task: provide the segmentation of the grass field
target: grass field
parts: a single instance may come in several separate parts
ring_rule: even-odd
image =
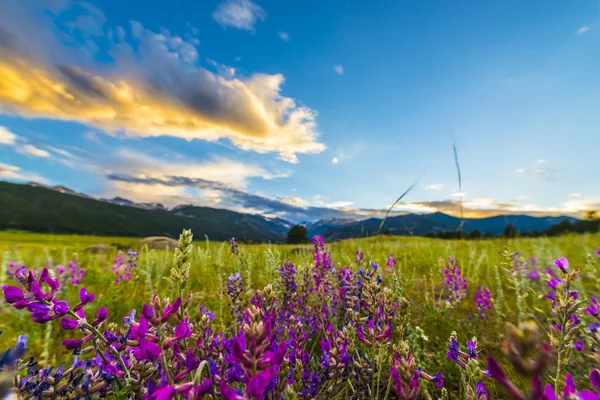
[[[543,340],[553,329],[547,321],[551,314],[551,304],[545,297],[547,290],[545,267],[560,257],[568,257],[571,267],[580,265],[582,278],[572,284],[587,305],[591,296],[600,292],[600,263],[594,253],[600,245],[600,235],[587,234],[553,238],[499,239],[476,241],[445,241],[433,239],[383,236],[325,244],[338,270],[346,265],[356,270],[355,255],[357,250],[364,252],[365,260],[379,264],[384,286],[397,290],[399,280],[403,297],[408,301],[410,331],[402,338],[394,337],[390,346],[407,339],[418,365],[425,371],[441,371],[446,382],[444,395],[432,386],[423,385],[422,396],[436,398],[449,394],[449,398],[474,398],[467,374],[447,356],[449,337],[454,331],[461,346],[476,335],[481,354],[494,356],[504,365],[506,358],[500,350],[506,335],[505,322],[517,323],[532,319],[540,329]],[[45,266],[67,266],[74,260],[86,272],[79,284],[66,283],[63,296],[75,305],[81,286],[96,294],[96,300],[86,308],[86,314],[93,315],[99,307],[107,307],[110,322],[118,323],[134,309],[138,310],[156,294],[173,298],[174,284],[169,274],[175,259],[172,251],[140,249],[137,239],[0,232],[0,258],[5,269],[11,262],[40,270]],[[285,260],[296,265],[299,286],[303,272],[314,270],[313,246],[269,245],[239,245],[240,257],[233,255],[227,243],[195,241],[191,255],[188,287],[194,294],[193,309],[202,304],[215,314],[214,330],[231,328],[232,316],[226,294],[228,276],[240,272],[246,296],[249,300],[254,292],[272,284],[276,292],[282,290],[281,267]],[[11,347],[19,334],[28,333],[30,353],[44,365],[69,364],[73,357],[62,345],[63,340],[76,337],[73,331],[62,330],[58,320],[41,325],[32,322],[29,313],[13,309],[3,302],[0,306],[0,350]],[[587,377],[591,365],[596,366],[593,340],[583,332],[576,338],[586,344],[583,352],[569,352],[569,362],[557,367],[552,362],[547,374],[552,377],[558,369],[572,372],[580,386],[590,387]],[[468,286],[466,297],[448,305],[443,272],[450,256],[454,257]],[[115,283],[116,276],[112,268],[116,251],[122,248],[125,265],[129,247],[139,251],[137,262],[130,272],[132,278]],[[475,296],[480,285],[486,285],[492,296],[492,308],[486,317],[478,317]],[[509,252],[517,251],[527,264],[523,269],[540,271],[541,280],[531,279],[518,270],[504,251],[505,245]],[[501,397],[502,390],[490,381],[485,384],[491,398]],[[92,254],[88,248],[99,243],[111,248]],[[527,380],[507,371],[510,377],[524,388]],[[398,264],[388,272],[386,261],[391,253]],[[0,277],[0,284],[15,284],[11,277],[4,273]],[[577,314],[583,321],[588,315],[581,311]],[[530,264],[530,257],[538,259],[535,265]],[[481,368],[486,367],[483,357]]]

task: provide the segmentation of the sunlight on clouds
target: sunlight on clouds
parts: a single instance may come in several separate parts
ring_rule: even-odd
[[[337,157],[333,157],[331,162],[333,163],[331,164],[337,164],[339,163],[339,159]]]
[[[16,135],[7,129],[6,127],[0,126],[0,145],[7,145],[11,146],[16,144],[17,139],[17,135]]]
[[[24,154],[30,155],[35,157],[46,158],[50,156],[50,153],[31,144],[24,144],[23,146],[17,147],[17,151],[18,151]]]
[[[133,21],[131,25],[132,36],[116,35],[109,44],[109,52],[113,64],[103,69],[89,67],[86,49],[66,47],[55,38],[53,61],[37,56],[41,52],[36,43],[32,44],[26,31],[15,26],[11,32],[19,41],[0,41],[0,113],[16,113],[27,118],[47,118],[78,122],[97,127],[110,134],[141,137],[170,136],[190,140],[197,139],[209,141],[228,139],[239,148],[264,153],[271,152],[278,153],[280,159],[293,163],[298,162],[297,154],[320,153],[326,148],[318,139],[315,111],[280,93],[285,80],[282,74],[256,74],[246,77],[234,77],[235,69],[213,62],[219,73],[214,73],[197,65],[198,53],[192,43],[170,33],[164,28],[159,34],[146,29],[140,23]],[[49,29],[45,36],[52,37]],[[251,3],[243,1],[226,3]]]
[[[50,183],[47,179],[35,173],[24,171],[20,168],[9,164],[0,163],[0,179],[12,180],[17,181],[32,181],[45,184]]]

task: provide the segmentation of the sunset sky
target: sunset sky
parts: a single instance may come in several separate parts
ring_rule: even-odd
[[[61,185],[98,197],[120,196],[136,201],[157,201],[169,206],[191,203],[298,220],[351,216],[380,216],[413,182],[416,186],[396,208],[396,212],[455,212],[462,197],[467,217],[509,213],[573,214],[600,208],[600,8],[599,0],[557,1],[506,1],[354,0],[335,1],[207,0],[142,1],[4,0],[0,2],[0,180]],[[459,189],[452,144],[456,144],[464,186]]]

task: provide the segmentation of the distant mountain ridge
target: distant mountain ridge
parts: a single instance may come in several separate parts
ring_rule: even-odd
[[[387,218],[381,229],[381,233],[406,236],[425,236],[429,233],[448,232],[455,232],[461,227],[461,219],[439,212],[429,214],[409,214]],[[563,216],[557,217],[537,217],[525,215],[501,215],[482,219],[467,218],[463,219],[462,231],[468,234],[476,230],[483,234],[488,233],[498,236],[503,234],[507,225],[512,224],[518,232],[525,232],[542,231],[566,219],[573,223],[577,218]],[[358,221],[340,226],[329,227],[323,231],[323,236],[330,240],[338,240],[350,238],[373,236],[378,233],[382,219],[372,218],[362,221]]]
[[[212,240],[225,240],[233,236],[249,241],[278,243],[286,240],[287,232],[295,223],[279,218],[271,218],[259,215],[238,213],[234,211],[189,205],[181,205],[168,209],[159,203],[138,203],[119,197],[108,199],[96,199],[62,186],[49,186],[33,183],[28,185],[0,182],[0,230],[17,229],[39,232],[68,233],[142,237],[147,236],[164,236],[177,237],[181,230],[191,228],[199,239],[206,235]],[[380,233],[408,236],[423,236],[432,233],[457,231],[462,224],[459,218],[438,212],[430,214],[410,214],[386,218]],[[511,223],[519,232],[543,231],[565,219],[574,222],[577,218],[567,217],[536,217],[525,215],[504,215],[479,219],[463,218],[463,232],[468,233],[477,230],[482,234],[502,235],[506,226]],[[372,236],[378,233],[382,219],[372,218],[359,221],[348,218],[332,218],[305,223],[309,236],[320,235],[329,241]]]

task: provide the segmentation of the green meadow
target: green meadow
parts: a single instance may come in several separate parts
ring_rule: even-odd
[[[442,371],[449,390],[460,382],[460,369],[445,356],[449,337],[455,331],[461,344],[476,335],[482,352],[504,359],[499,350],[506,334],[505,323],[533,319],[544,333],[548,326],[549,302],[543,298],[547,290],[543,272],[558,257],[568,257],[572,266],[581,266],[583,279],[575,283],[580,296],[585,299],[600,291],[600,263],[594,253],[600,244],[600,234],[585,234],[546,238],[530,238],[475,240],[448,240],[385,236],[326,243],[326,250],[331,252],[336,268],[355,265],[355,251],[364,251],[366,262],[370,260],[380,265],[384,287],[393,287],[392,274],[387,270],[386,261],[391,253],[397,262],[394,272],[401,283],[403,295],[409,302],[410,324],[418,334],[413,336],[421,365],[428,370]],[[65,284],[64,297],[76,304],[79,288],[83,286],[96,295],[96,300],[85,312],[93,315],[98,307],[106,307],[109,312],[109,322],[118,322],[133,309],[140,310],[143,303],[148,303],[154,294],[165,296],[172,292],[173,284],[169,276],[174,263],[174,251],[140,248],[140,240],[127,238],[36,234],[17,232],[2,232],[0,236],[0,258],[5,269],[11,262],[40,270],[45,266],[76,264],[86,272],[79,285]],[[298,277],[313,268],[314,258],[312,246],[276,245],[263,244],[249,245],[240,244],[240,258],[232,256],[229,244],[195,240],[191,258],[191,268],[188,288],[195,293],[193,308],[203,304],[215,314],[216,327],[225,328],[231,319],[227,296],[223,295],[227,278],[238,271],[242,277],[247,297],[270,284],[276,287],[281,285],[280,268],[285,260],[295,263]],[[32,322],[29,313],[16,311],[3,302],[0,309],[1,349],[11,346],[19,334],[28,333],[30,351],[42,364],[55,365],[70,357],[60,343],[74,333],[60,329],[58,320],[41,326]],[[454,257],[468,285],[467,297],[451,308],[444,302],[442,272],[449,256]],[[526,263],[534,256],[542,276],[541,280],[516,279],[511,271],[509,252],[517,252]],[[112,267],[117,252],[126,259],[129,248],[139,251],[136,265],[131,271],[131,279],[115,283],[116,277]],[[477,317],[474,296],[479,285],[485,285],[492,294],[492,309],[486,319]],[[569,367],[574,371],[586,365],[585,356],[575,354]],[[7,284],[13,280],[3,272],[0,283]],[[99,244],[103,245],[101,250],[93,250]]]

